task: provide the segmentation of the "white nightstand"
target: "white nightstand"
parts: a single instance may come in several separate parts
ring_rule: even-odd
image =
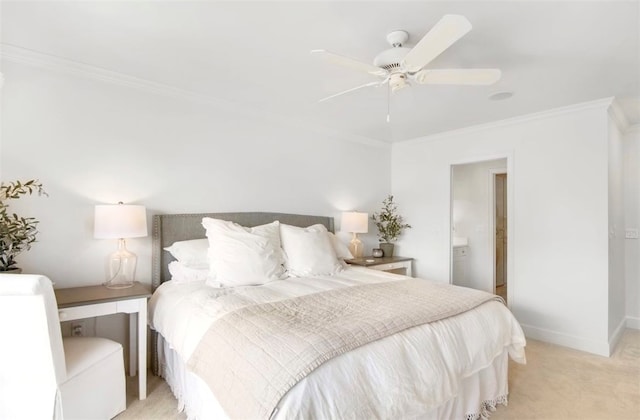
[[[139,400],[146,399],[147,350],[147,300],[152,294],[149,286],[135,282],[132,287],[121,289],[109,289],[101,285],[58,289],[54,290],[58,306],[60,321],[67,321],[113,314],[118,313],[129,313],[129,374],[134,377],[136,370],[136,348],[137,352],[139,383]]]
[[[412,277],[412,264],[413,258],[405,257],[387,257],[375,258],[371,256],[359,258],[349,260],[345,260],[346,263],[365,267],[377,270],[390,272],[398,274],[403,274]]]

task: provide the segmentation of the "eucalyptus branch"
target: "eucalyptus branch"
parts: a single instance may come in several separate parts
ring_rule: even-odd
[[[14,213],[10,214],[8,211],[8,205],[5,201],[11,199],[17,199],[24,195],[31,195],[36,193],[40,196],[47,195],[43,188],[42,184],[36,180],[30,180],[25,182],[17,181],[11,182],[7,184],[0,184],[0,271],[7,271],[16,268],[16,256],[22,252],[31,249],[31,245],[36,241],[38,221],[32,217],[21,217]]]
[[[372,214],[371,218],[378,230],[378,237],[381,242],[394,242],[401,234],[403,230],[411,228],[410,224],[404,223],[403,217],[397,214],[397,206],[393,201],[393,195],[389,195],[383,202],[383,206],[381,211]]]

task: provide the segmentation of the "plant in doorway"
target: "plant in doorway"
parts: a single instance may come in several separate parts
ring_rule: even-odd
[[[17,199],[24,195],[29,195],[36,193],[39,195],[46,195],[41,183],[36,180],[31,180],[24,182],[16,181],[5,184],[0,184],[0,272],[11,272],[18,273],[22,271],[16,265],[15,257],[24,251],[29,250],[35,241],[38,232],[36,228],[39,222],[34,217],[21,217],[14,213],[10,214],[5,200],[13,199]]]
[[[383,205],[381,211],[373,213],[371,218],[378,230],[378,237],[380,241],[380,247],[383,251],[385,257],[393,257],[394,243],[404,230],[412,227],[408,224],[404,222],[403,217],[397,214],[397,206],[393,200],[393,195],[388,195],[386,199],[382,201]]]

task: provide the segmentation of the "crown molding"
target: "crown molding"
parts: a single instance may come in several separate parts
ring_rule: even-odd
[[[630,124],[626,116],[618,103],[614,98],[609,108],[608,107],[608,112],[611,117],[615,122],[617,126],[623,134],[629,130]]]
[[[220,101],[198,94],[166,85],[86,64],[7,44],[1,43],[0,56],[7,61],[31,66],[91,79],[126,87],[138,89],[149,93],[160,94],[177,97],[182,97],[183,99],[204,101],[209,103],[213,102],[220,106],[230,104],[224,104]]]
[[[134,89],[148,93],[189,101],[201,103],[264,121],[272,124],[276,123],[286,127],[299,128],[335,139],[348,141],[374,147],[390,149],[391,143],[363,136],[348,133],[321,126],[308,120],[300,119],[295,119],[255,108],[249,107],[230,101],[220,99],[168,85],[136,77],[75,61],[4,43],[0,43],[0,56],[3,60],[62,73]]]
[[[610,97],[602,99],[566,106],[556,108],[492,122],[480,124],[417,138],[397,142],[393,144],[410,144],[440,140],[460,135],[471,134],[490,129],[506,127],[521,124],[527,122],[550,118],[579,111],[597,108],[608,109],[614,101],[614,97]]]

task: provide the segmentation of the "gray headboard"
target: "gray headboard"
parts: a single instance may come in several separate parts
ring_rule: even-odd
[[[164,215],[157,215],[153,216],[152,249],[152,286],[154,291],[162,283],[169,280],[168,264],[175,259],[170,254],[162,249],[177,241],[204,238],[206,238],[205,231],[201,223],[202,217],[210,217],[235,222],[243,226],[252,227],[272,222],[278,220],[283,223],[300,227],[304,227],[316,224],[323,224],[329,231],[334,232],[334,221],[332,217],[260,212],[236,212],[234,213],[170,214]]]

